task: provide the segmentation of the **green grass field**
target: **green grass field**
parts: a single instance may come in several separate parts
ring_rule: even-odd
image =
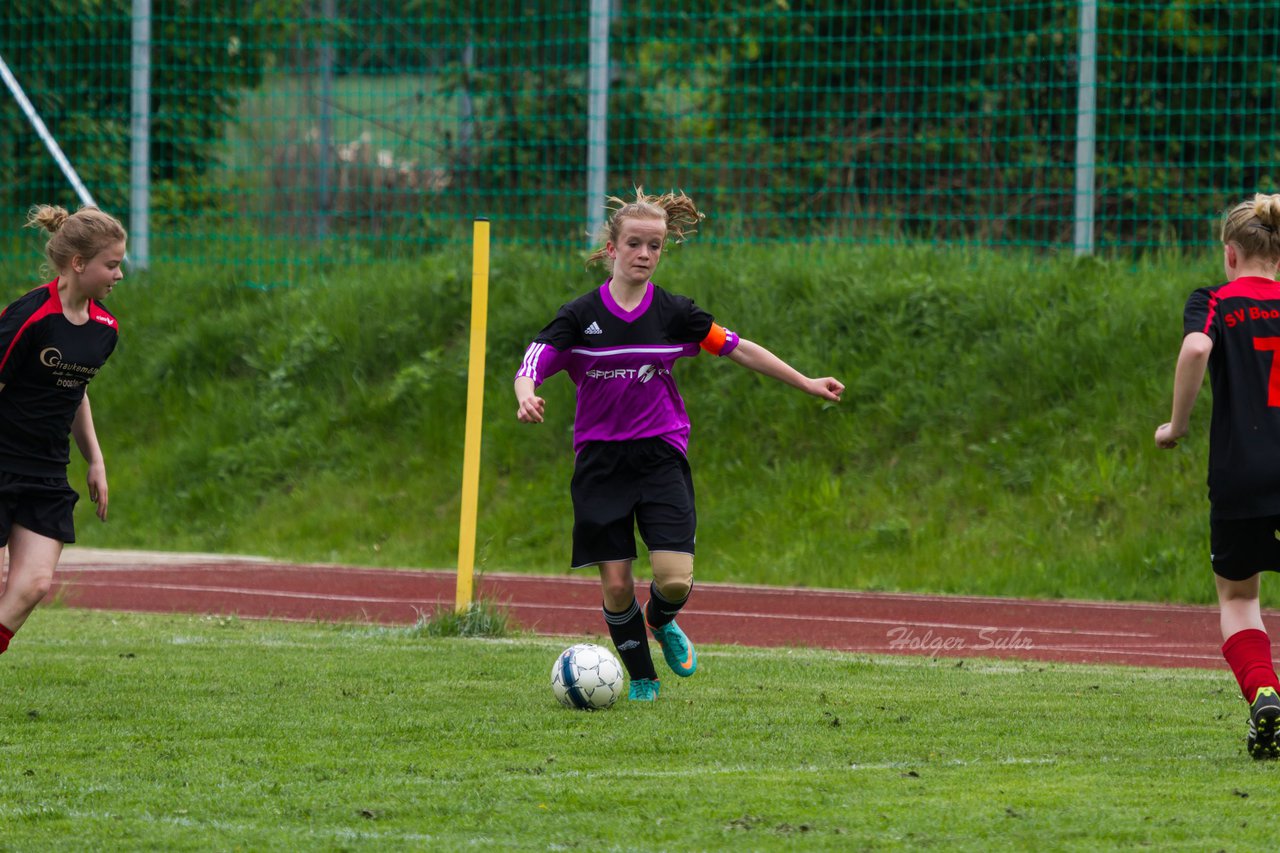
[[[591,713],[562,709],[551,696],[547,676],[557,652],[575,638],[434,639],[413,628],[255,622],[213,617],[127,615],[49,607],[38,611],[0,665],[0,823],[0,850],[684,850],[861,849],[1213,850],[1262,847],[1276,829],[1277,765],[1252,762],[1243,750],[1245,709],[1227,672],[873,657],[801,649],[703,648],[700,673],[687,681],[667,678],[660,702]]]

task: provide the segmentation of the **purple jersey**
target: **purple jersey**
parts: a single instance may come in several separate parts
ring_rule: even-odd
[[[737,346],[738,337],[716,325],[712,316],[686,297],[672,294],[649,282],[643,299],[632,312],[623,310],[612,297],[607,280],[602,286],[562,306],[555,319],[538,334],[526,352],[517,376],[529,377],[538,385],[559,371],[565,369],[578,389],[574,434],[575,453],[589,441],[623,441],[658,436],[683,452],[687,450],[690,422],[672,374],[676,359],[695,356],[701,348],[725,356]]]

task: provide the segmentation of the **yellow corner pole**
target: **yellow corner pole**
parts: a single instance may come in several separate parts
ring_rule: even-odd
[[[483,405],[490,246],[490,222],[485,218],[476,218],[473,229],[473,271],[469,366],[460,521],[456,606],[458,612],[466,611],[472,603],[477,520]]]

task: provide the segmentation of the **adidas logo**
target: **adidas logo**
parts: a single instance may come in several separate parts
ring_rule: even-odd
[[[597,322],[593,321],[584,331],[584,335],[598,335],[603,334],[603,331]]]

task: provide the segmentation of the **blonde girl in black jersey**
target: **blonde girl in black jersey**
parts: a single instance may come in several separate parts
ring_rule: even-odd
[[[50,233],[44,252],[57,278],[15,300],[0,315],[0,546],[7,546],[8,572],[0,597],[0,654],[49,590],[64,544],[74,541],[73,508],[79,496],[66,480],[70,436],[88,464],[87,487],[102,522],[107,518],[108,488],[106,471],[91,412],[87,386],[113,351],[117,340],[117,320],[100,305],[122,278],[127,234],[119,221],[95,207],[85,207],[72,214],[60,207],[44,205],[31,210],[27,224]]]
[[[1280,689],[1259,601],[1261,571],[1280,571],[1280,282],[1276,281],[1280,258],[1280,195],[1258,195],[1229,209],[1222,220],[1221,237],[1226,283],[1198,289],[1188,298],[1184,312],[1184,336],[1176,367],[1170,420],[1156,429],[1155,442],[1160,449],[1173,449],[1188,433],[1190,415],[1208,369],[1214,391],[1209,449],[1210,555],[1220,607],[1222,651],[1250,708],[1246,748],[1254,759],[1280,758]]]

